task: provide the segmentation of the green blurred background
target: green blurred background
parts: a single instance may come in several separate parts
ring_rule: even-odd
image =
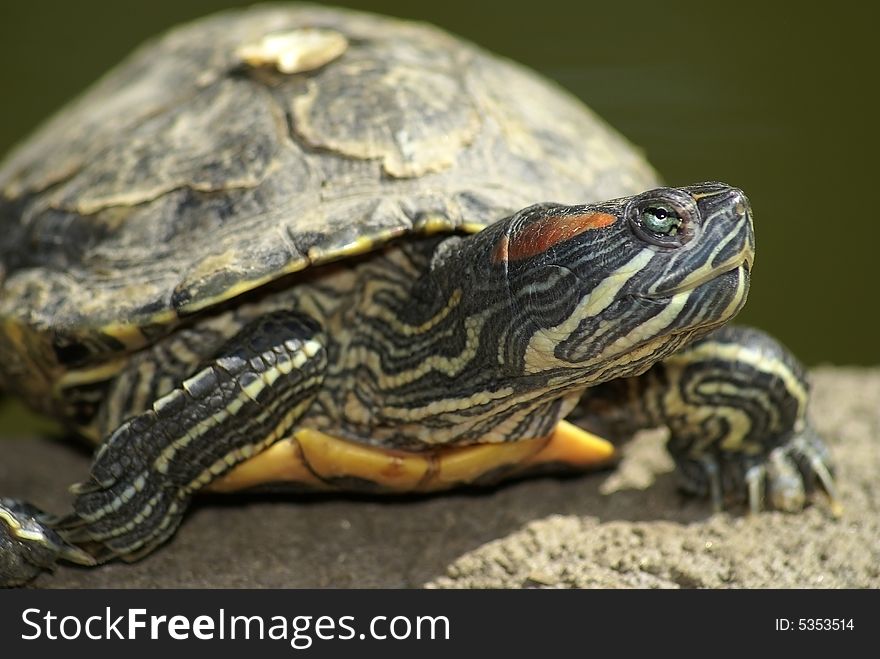
[[[750,300],[739,319],[774,333],[807,363],[880,364],[876,317],[876,255],[879,235],[875,178],[878,153],[875,103],[868,98],[868,88],[877,86],[876,21],[865,5],[825,2],[822,11],[788,3],[568,2],[549,0],[534,3],[374,0],[347,0],[347,6],[429,21],[540,71],[573,91],[643,149],[669,183],[682,184],[718,178],[746,189],[755,210],[758,254]],[[145,39],[176,23],[240,3],[211,0],[132,2],[108,1],[3,3],[0,19],[0,154]]]

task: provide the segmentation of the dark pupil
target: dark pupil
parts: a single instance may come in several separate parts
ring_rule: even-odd
[[[646,210],[656,218],[661,220],[666,218],[669,216],[677,217],[676,215],[670,212],[663,208],[649,208]]]

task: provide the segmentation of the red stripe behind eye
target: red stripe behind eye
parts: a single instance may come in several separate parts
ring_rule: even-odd
[[[492,257],[495,262],[506,261],[515,261],[531,257],[546,251],[555,245],[589,230],[599,229],[612,225],[617,221],[617,217],[608,213],[596,212],[570,216],[553,216],[545,218],[528,226],[511,237],[505,236],[501,239]]]

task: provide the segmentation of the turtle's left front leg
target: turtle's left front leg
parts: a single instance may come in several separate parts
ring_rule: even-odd
[[[830,496],[835,512],[838,506],[829,451],[807,418],[808,388],[804,370],[790,352],[769,336],[757,330],[739,326],[726,326],[692,343],[637,377],[620,379],[588,389],[571,418],[614,437],[627,437],[638,429],[665,426],[671,431],[667,447],[676,461],[683,489],[696,495],[710,497],[717,510],[727,501],[747,500],[753,512],[765,505],[787,511],[801,510],[812,492],[820,488]]]
[[[98,447],[88,481],[74,487],[74,513],[60,520],[51,519],[33,507],[15,500],[0,499],[0,586],[20,585],[53,565],[58,558],[89,565],[119,557],[131,561],[149,552],[174,534],[194,493],[284,437],[308,410],[322,382],[326,365],[326,338],[316,321],[296,312],[274,311],[245,326],[210,360],[175,389],[156,400],[150,408],[124,422]]]

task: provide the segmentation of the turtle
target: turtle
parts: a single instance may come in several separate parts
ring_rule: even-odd
[[[142,558],[173,536],[195,494],[265,487],[385,493],[429,492],[563,469],[582,470],[614,462],[616,445],[641,428],[665,426],[684,489],[722,505],[798,510],[823,491],[835,501],[832,457],[807,417],[808,387],[804,369],[782,344],[758,330],[728,324],[746,301],[754,257],[752,210],[744,191],[718,181],[666,188],[640,151],[573,96],[529,70],[429,25],[348,10],[306,5],[272,5],[221,13],[178,27],[142,46],[11,153],[0,166],[0,385],[97,445],[88,479],[72,487],[71,511],[54,516],[15,498],[0,499],[0,584],[21,585],[63,560],[84,565]]]

